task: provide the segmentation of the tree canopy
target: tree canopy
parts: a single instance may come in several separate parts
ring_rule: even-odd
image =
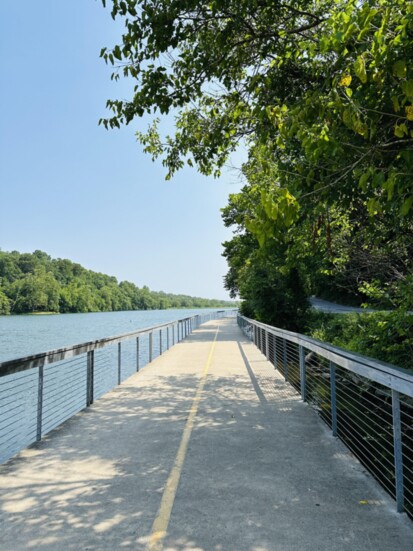
[[[25,253],[0,251],[0,314],[42,312],[59,312],[64,313],[102,311],[139,310],[177,308],[213,308],[225,306],[232,307],[234,303],[216,300],[152,291],[146,286],[139,288],[133,283],[126,281],[118,282],[115,277],[89,270],[67,259],[53,259],[45,252],[37,250],[32,253]]]
[[[135,94],[128,100],[108,100],[113,116],[101,121],[107,126],[115,127],[147,114],[154,115],[153,123],[147,132],[139,132],[138,136],[147,151],[155,157],[161,156],[170,176],[187,162],[206,174],[218,174],[228,155],[242,141],[252,150],[263,145],[270,160],[277,162],[277,187],[288,188],[294,200],[302,204],[311,193],[321,197],[334,197],[349,203],[355,195],[365,198],[367,208],[372,215],[396,204],[400,216],[406,216],[412,208],[413,120],[413,5],[403,0],[293,0],[214,0],[210,2],[191,0],[112,0],[112,17],[124,19],[125,31],[120,44],[101,52],[102,58],[115,66],[114,79],[122,75],[136,79]],[[156,116],[171,112],[176,115],[176,134],[165,137],[159,135]]]
[[[195,0],[111,0],[112,17],[122,19],[126,27],[118,45],[102,49],[101,57],[114,67],[112,78],[130,77],[136,81],[132,98],[107,101],[113,115],[100,121],[108,128],[128,124],[146,115],[152,118],[148,129],[139,128],[137,135],[146,152],[163,161],[169,178],[187,163],[201,172],[218,176],[229,155],[242,143],[248,150],[248,160],[241,170],[247,184],[239,194],[232,195],[223,213],[224,223],[236,230],[233,239],[224,244],[224,255],[230,263],[225,285],[232,293],[248,300],[244,307],[261,319],[272,320],[276,310],[290,312],[293,299],[312,292],[333,293],[359,301],[373,299],[387,306],[404,308],[411,301],[413,282],[413,3],[402,0],[212,0],[206,3]],[[160,130],[163,114],[175,116],[175,134],[165,137]],[[294,325],[303,316],[296,300]]]

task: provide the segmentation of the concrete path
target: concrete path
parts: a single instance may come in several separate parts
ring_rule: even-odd
[[[39,445],[23,452],[0,468],[0,551],[75,551],[125,550],[150,551],[265,551],[340,550],[411,551],[413,547],[413,523],[403,515],[396,514],[394,504],[343,446],[331,436],[311,408],[302,402],[254,346],[241,333],[232,319],[206,324],[139,373],[55,431]]]

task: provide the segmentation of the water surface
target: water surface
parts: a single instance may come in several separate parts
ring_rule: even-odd
[[[216,311],[216,309],[178,309],[174,310],[158,310],[68,314],[0,316],[0,362],[12,359],[111,336],[127,333],[139,329],[211,311]]]

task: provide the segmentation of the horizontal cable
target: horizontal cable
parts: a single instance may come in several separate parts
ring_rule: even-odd
[[[352,437],[351,440],[353,442],[357,442],[364,448],[368,451],[370,446],[370,451],[377,451],[376,447],[380,447],[386,454],[388,454],[394,458],[394,452],[393,447],[387,448],[380,442],[378,440],[364,437],[367,435],[361,434],[353,424],[349,423],[341,417],[338,420],[338,427],[351,432],[347,433]],[[380,454],[383,461],[387,461],[391,465],[393,465],[393,461],[384,456],[385,455]],[[355,439],[353,434],[356,434],[359,438]]]
[[[364,437],[360,430],[363,430],[359,423],[354,422],[354,418],[343,412],[339,412],[338,417],[338,423],[345,421],[349,427],[363,438],[363,440],[369,440],[369,438],[378,438],[382,441],[388,442],[393,448],[393,436],[387,432],[381,433],[378,432],[370,426],[367,426],[369,432],[364,430]],[[372,430],[374,434],[370,434]],[[379,444],[376,439],[374,441]],[[388,451],[385,447],[386,453]]]
[[[348,439],[339,433],[339,437],[354,454],[367,469],[384,485],[390,489],[394,498],[395,495],[395,484],[394,480],[392,480],[384,473],[388,471],[393,473],[393,469],[389,467],[385,467],[385,471],[381,468],[384,466],[380,463],[376,463],[369,455],[366,455],[366,451],[362,448],[355,445],[354,441]]]
[[[37,423],[29,425],[24,425],[23,427],[19,427],[18,430],[11,431],[5,435],[0,438],[1,446],[1,453],[4,453],[8,448],[7,446],[9,442],[16,442],[16,443],[20,442],[31,435],[36,433]]]
[[[43,431],[45,431],[46,427],[53,425],[56,426],[56,422],[64,418],[65,420],[68,419],[75,414],[81,411],[85,408],[85,403],[81,403],[73,401],[69,403],[65,404],[64,409],[56,411],[53,411],[44,415],[42,423]]]
[[[343,410],[338,410],[337,415],[338,419],[345,419],[355,427],[357,427],[365,432],[366,436],[374,436],[374,434],[381,439],[389,442],[393,442],[393,436],[391,432],[383,429],[379,426],[384,432],[380,432],[376,429],[377,425],[368,424],[364,421],[362,422],[357,418],[351,416]]]
[[[72,385],[76,381],[82,381],[85,385],[87,375],[85,369],[84,372],[75,374],[72,376],[64,379],[64,381],[59,380],[58,378],[54,379],[55,380],[44,381],[43,392],[50,392],[58,388],[62,390],[62,383],[63,381],[65,388]]]
[[[79,396],[79,400],[83,400],[85,403],[86,390],[86,386],[81,394],[78,389],[74,389],[70,392],[67,392],[53,395],[53,400],[44,400],[43,412],[48,412],[57,408],[64,404],[69,400],[76,396]],[[60,398],[63,396],[63,399]]]
[[[7,426],[9,426],[8,421],[15,418],[19,415],[19,416],[21,420],[21,416],[20,414],[25,411],[25,409],[23,405],[19,405],[7,412],[7,414],[2,415],[0,419],[0,430],[2,430]],[[37,415],[37,404],[34,404],[34,407],[32,408]]]

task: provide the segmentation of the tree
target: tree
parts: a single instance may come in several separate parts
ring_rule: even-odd
[[[12,309],[14,313],[45,311],[59,312],[59,306],[60,286],[51,273],[45,271],[44,267],[37,267],[33,273],[28,273],[23,277],[12,284],[11,289],[11,293],[13,300],[13,304]]]
[[[207,3],[194,0],[111,0],[113,18],[123,18],[125,29],[121,43],[112,49],[102,48],[101,57],[115,68],[111,78],[130,77],[136,81],[133,98],[107,101],[114,115],[100,121],[108,128],[128,124],[146,114],[153,118],[148,131],[138,130],[138,138],[152,158],[161,157],[170,177],[186,163],[196,166],[202,173],[218,175],[229,154],[242,142],[250,155],[242,170],[248,184],[223,213],[225,224],[237,227],[234,239],[224,244],[229,267],[225,282],[232,295],[244,293],[259,315],[251,290],[266,275],[270,288],[275,269],[283,286],[288,273],[297,273],[307,292],[330,292],[358,300],[374,297],[400,305],[400,281],[408,285],[413,270],[410,238],[413,225],[413,4],[402,0],[323,0],[319,1],[217,0]],[[162,136],[158,115],[176,115],[175,135]]]
[[[102,48],[101,56],[115,68],[112,78],[131,77],[136,81],[134,96],[129,100],[108,100],[114,116],[100,121],[107,127],[118,127],[146,114],[177,114],[175,135],[163,138],[159,133],[157,117],[146,133],[137,133],[146,151],[155,157],[161,156],[170,176],[187,162],[196,165],[203,174],[218,174],[229,154],[241,140],[250,148],[264,145],[278,169],[277,188],[288,190],[292,202],[297,201],[301,206],[312,195],[349,205],[355,196],[361,198],[371,216],[394,206],[403,218],[412,213],[413,74],[412,57],[413,5],[402,0],[326,0],[322,1],[216,0],[207,3],[194,0],[173,0],[154,2],[146,0],[112,0],[112,17],[124,19],[125,29],[121,43],[112,49]],[[283,207],[277,210],[282,217]]]
[[[146,286],[140,289],[131,282],[117,282],[116,277],[91,271],[67,259],[53,259],[46,253],[37,250],[33,253],[5,252],[0,250],[0,314],[53,311],[65,313],[70,312],[133,310],[178,307],[182,299],[182,295],[175,295],[150,291]],[[184,297],[192,307],[234,306],[230,302]]]
[[[0,289],[0,315],[6,315],[10,314],[11,307],[9,298],[5,295],[3,291]]]

